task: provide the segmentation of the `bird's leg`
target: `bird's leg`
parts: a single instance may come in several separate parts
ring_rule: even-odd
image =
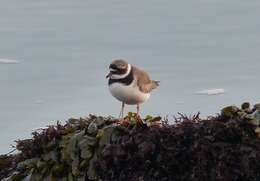
[[[141,105],[137,104],[137,110],[136,117],[137,123],[142,123],[142,121],[140,115],[139,116],[140,110],[140,106]]]
[[[124,110],[125,103],[123,101],[122,103],[121,110],[119,115],[119,119],[123,118]]]
[[[139,116],[140,107],[138,103],[137,106],[137,116]]]
[[[126,103],[122,102],[121,111],[120,111],[118,124],[126,124],[129,122],[124,119],[124,110],[125,104]]]
[[[126,103],[122,102],[122,111],[121,109],[122,115],[122,120],[124,117],[124,110],[125,104]]]

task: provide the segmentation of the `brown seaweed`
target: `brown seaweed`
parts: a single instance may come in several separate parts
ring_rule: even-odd
[[[130,112],[126,118],[128,124],[116,125],[117,120],[111,117],[102,117],[91,115],[86,118],[70,119],[63,125],[58,122],[54,125],[32,133],[32,138],[16,141],[17,154],[0,155],[0,179],[11,180],[22,180],[26,178],[33,181],[42,180],[109,180],[117,181],[124,180],[136,181],[143,180],[148,181],[163,180],[184,181],[188,180],[201,181],[234,181],[260,181],[260,148],[259,107],[257,103],[252,110],[249,103],[244,103],[241,108],[229,106],[222,109],[221,114],[203,119],[198,114],[190,117],[181,114],[174,120],[163,119],[159,117],[147,116],[142,120],[144,124],[136,124],[136,115]],[[175,122],[171,125],[167,122]]]

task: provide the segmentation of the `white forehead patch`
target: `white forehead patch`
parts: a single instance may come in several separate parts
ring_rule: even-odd
[[[113,72],[117,70],[116,69],[110,68],[108,69]]]

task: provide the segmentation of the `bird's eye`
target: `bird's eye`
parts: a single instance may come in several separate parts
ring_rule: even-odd
[[[114,64],[111,64],[109,68],[115,71],[120,69]]]

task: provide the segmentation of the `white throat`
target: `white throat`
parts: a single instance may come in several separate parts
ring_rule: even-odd
[[[122,79],[126,77],[130,74],[131,70],[131,68],[132,68],[130,64],[128,64],[127,70],[125,74],[120,75],[116,74],[112,74],[111,79]]]

